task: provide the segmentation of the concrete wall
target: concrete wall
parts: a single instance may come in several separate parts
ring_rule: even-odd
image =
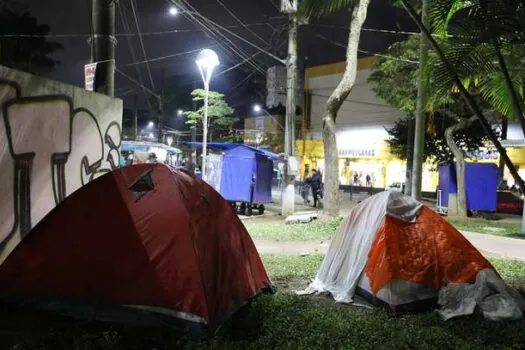
[[[75,87],[17,71],[0,66],[0,260],[0,264],[27,233],[58,204],[66,197],[83,185],[119,166],[119,149],[121,141],[122,101],[86,91],[82,88]]]

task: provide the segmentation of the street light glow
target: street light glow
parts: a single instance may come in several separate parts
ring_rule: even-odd
[[[151,120],[148,124],[148,128],[153,128],[154,126],[154,122],[152,121]]]
[[[152,139],[154,139],[154,135],[151,131],[149,134],[149,138]]]
[[[212,70],[217,66],[220,64],[219,59],[217,55],[213,50],[209,49],[203,49],[199,54],[196,60],[196,63],[200,70],[201,69]]]
[[[262,109],[260,105],[256,104],[253,108],[254,112],[258,113],[261,112]]]
[[[195,62],[197,65],[200,73],[203,80],[205,93],[204,102],[203,131],[202,163],[201,173],[202,179],[206,181],[207,179],[206,175],[207,171],[206,167],[207,147],[208,119],[208,106],[209,84],[214,70],[216,66],[220,65],[219,59],[216,53],[212,50],[208,49],[203,49],[199,54]]]
[[[182,116],[184,112],[182,111],[184,110],[180,109],[177,111],[177,115],[180,116]]]
[[[177,8],[175,7],[171,7],[169,10],[169,14],[173,16],[176,16],[179,12]]]

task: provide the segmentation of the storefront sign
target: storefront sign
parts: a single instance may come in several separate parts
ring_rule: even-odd
[[[472,159],[492,160],[498,159],[498,154],[495,152],[480,151],[476,152],[468,153],[466,154],[467,158]]]
[[[339,155],[341,156],[356,157],[375,157],[376,155],[376,150],[374,149],[340,149],[339,151]]]
[[[85,81],[85,89],[89,91],[93,91],[94,89],[94,85],[97,66],[97,63],[93,63],[85,65],[84,69]]]

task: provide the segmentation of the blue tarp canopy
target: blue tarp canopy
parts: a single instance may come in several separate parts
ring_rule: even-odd
[[[278,154],[261,149],[242,144],[236,143],[208,143],[206,148],[222,151],[228,151],[238,147],[244,148],[256,154],[262,155],[272,160],[280,160],[284,159]],[[189,145],[195,148],[198,147],[202,147],[202,142],[188,142]]]
[[[492,212],[496,211],[497,201],[497,188],[499,172],[497,165],[489,163],[465,163],[465,185],[467,205],[467,210],[475,210]],[[438,188],[441,192],[441,207],[448,207],[449,194],[457,194],[457,184],[456,163],[442,163],[439,167],[439,183]]]
[[[164,149],[169,153],[174,154],[182,153],[182,151],[177,148],[171,147],[164,144],[159,143],[147,142],[127,141],[123,141],[120,146],[121,151],[128,152],[139,151],[148,152],[151,147],[156,147]]]

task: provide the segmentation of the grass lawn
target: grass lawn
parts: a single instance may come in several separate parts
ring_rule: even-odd
[[[451,349],[525,349],[525,321],[496,323],[473,317],[443,322],[433,313],[395,318],[380,310],[370,310],[335,304],[329,297],[298,297],[291,293],[292,289],[303,287],[318,269],[323,256],[313,255],[304,257],[265,255],[263,259],[270,275],[281,290],[275,295],[259,297],[250,307],[243,310],[229,321],[213,339],[200,339],[188,334],[184,335],[174,331],[128,328],[74,321],[48,315],[20,313],[12,313],[0,310],[0,341],[3,349],[232,349]],[[525,263],[500,260],[491,260],[505,278],[525,278]]]
[[[283,241],[312,241],[327,240],[333,238],[343,218],[339,217],[334,219],[317,220],[307,224],[300,224],[286,225],[282,219],[278,218],[274,218],[270,221],[256,219],[246,220],[244,224],[253,239],[263,239]],[[505,223],[480,219],[469,219],[465,222],[454,218],[446,217],[444,218],[461,231],[473,232],[513,238],[525,239],[525,235],[521,235],[521,227],[519,224]]]
[[[244,224],[253,239],[268,239],[284,241],[303,241],[324,240],[333,238],[343,218],[339,217],[331,220],[316,220],[307,224],[300,224],[286,225],[282,219],[275,219],[269,222],[262,220],[255,219],[245,221]]]
[[[463,221],[453,218],[449,218],[445,218],[451,223],[459,230],[471,232],[482,233],[513,238],[525,239],[525,235],[521,235],[521,225],[517,224],[506,223],[502,223],[497,221],[492,221],[481,219],[468,219],[467,221]]]

